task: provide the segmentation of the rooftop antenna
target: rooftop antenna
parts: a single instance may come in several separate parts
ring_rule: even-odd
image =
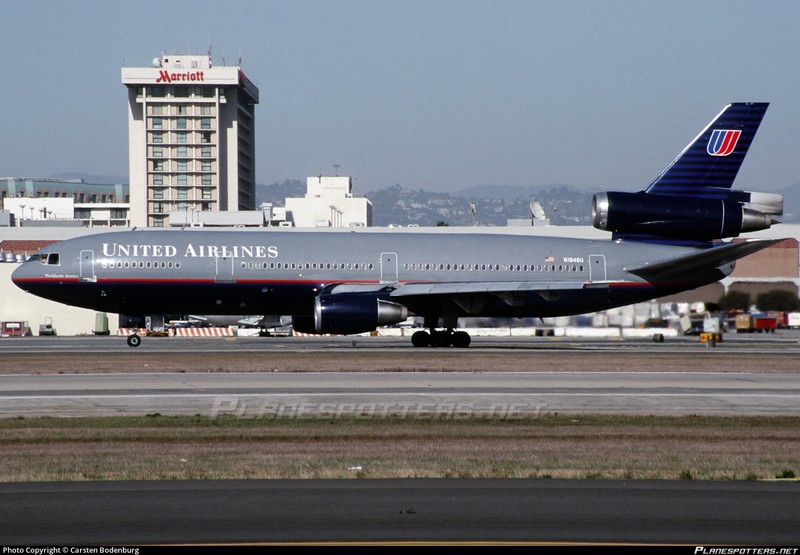
[[[337,163],[332,166],[335,168],[335,175],[338,176],[338,171],[341,166],[341,165]]]
[[[241,49],[239,50],[238,67],[242,67],[242,58]]]
[[[543,208],[539,202],[534,200],[530,202],[530,210],[532,218],[531,222],[532,226],[534,220],[542,221],[546,221],[546,214]]]

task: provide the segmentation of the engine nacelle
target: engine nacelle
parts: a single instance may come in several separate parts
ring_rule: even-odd
[[[408,311],[406,307],[397,303],[387,300],[385,293],[381,295],[374,292],[354,293],[323,293],[316,297],[313,320],[314,326],[312,333],[352,334],[373,331],[379,326],[394,324],[408,319]],[[308,323],[304,321],[300,325]]]
[[[607,192],[594,195],[592,209],[593,227],[618,234],[645,235],[704,241],[737,236],[741,233],[769,228],[775,222],[769,213],[759,212],[732,198],[712,199],[684,196],[618,192]]]

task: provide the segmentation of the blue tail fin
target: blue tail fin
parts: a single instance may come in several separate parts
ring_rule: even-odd
[[[645,193],[706,197],[702,188],[715,188],[730,189],[767,109],[769,103],[732,103],[724,108],[720,114],[704,129],[646,189]]]
[[[666,243],[704,243],[728,237],[735,237],[744,232],[766,229],[778,222],[772,217],[783,214],[783,198],[779,194],[731,190],[732,185],[766,111],[768,103],[734,103],[727,106],[672,162],[646,190],[638,193],[606,192],[595,195],[592,208],[593,225],[599,229],[611,231],[614,239],[620,239]]]

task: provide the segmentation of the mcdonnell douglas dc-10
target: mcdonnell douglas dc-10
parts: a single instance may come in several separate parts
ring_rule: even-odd
[[[457,329],[458,317],[548,317],[586,313],[648,300],[709,284],[731,274],[737,259],[772,245],[778,240],[720,241],[745,232],[769,228],[783,209],[782,195],[730,189],[767,108],[768,103],[734,103],[727,106],[643,192],[599,192],[592,201],[593,226],[613,233],[610,241],[482,233],[397,233],[390,231],[344,231],[340,232],[163,230],[108,233],[63,241],[42,249],[13,273],[12,280],[22,289],[51,300],[101,311],[129,314],[290,314],[295,331],[317,334],[354,334],[405,321],[409,315],[423,316],[425,329],[412,334],[413,346],[469,346],[471,336]],[[138,346],[140,339],[131,335],[129,344]]]

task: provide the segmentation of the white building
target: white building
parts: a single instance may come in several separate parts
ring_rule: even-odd
[[[153,60],[153,67],[122,67],[122,83],[128,87],[129,144],[131,224],[136,226],[164,227],[167,223],[167,215],[174,211],[231,211],[255,209],[255,130],[254,107],[259,101],[259,91],[238,66],[213,67],[211,56],[166,55]]]
[[[307,178],[307,192],[304,198],[286,198],[286,218],[296,227],[367,227],[372,225],[372,203],[365,197],[354,197],[352,193],[352,181],[350,177],[342,176],[316,176]]]
[[[4,208],[13,215],[14,223],[19,226],[73,225],[87,227],[130,227],[129,212],[129,204],[121,202],[77,202],[71,197],[15,197],[4,199]]]

